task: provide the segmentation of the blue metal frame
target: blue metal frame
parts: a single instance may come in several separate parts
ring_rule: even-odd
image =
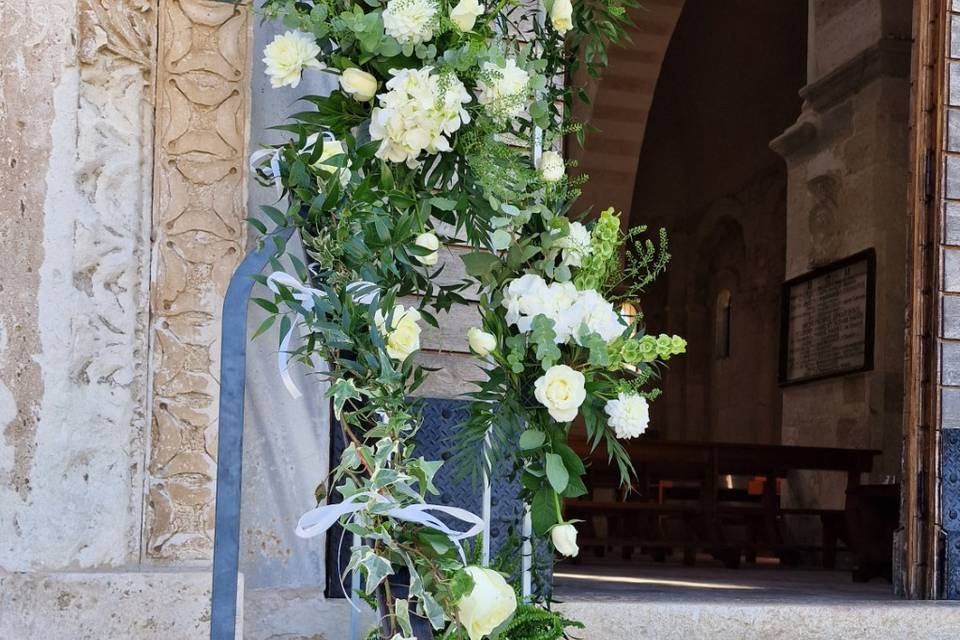
[[[235,640],[236,630],[239,561],[241,491],[248,304],[255,281],[252,276],[260,274],[268,263],[273,252],[268,248],[247,255],[232,276],[223,305],[219,408],[217,473],[211,623],[210,640]],[[294,232],[291,227],[280,232],[277,236],[286,242]],[[272,238],[267,238],[267,243],[272,244]]]
[[[944,545],[943,598],[951,600],[960,600],[960,429],[951,428],[941,430],[941,505]]]

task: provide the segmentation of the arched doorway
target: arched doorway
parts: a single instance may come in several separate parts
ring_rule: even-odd
[[[666,548],[685,563],[819,568],[818,580],[849,582],[851,570],[870,593],[891,597],[893,530],[898,527],[903,387],[902,357],[908,174],[909,70],[910,49],[889,44],[911,37],[911,11],[882,2],[842,3],[691,0],[661,3],[649,14],[639,14],[634,46],[611,56],[609,79],[592,88],[594,114],[611,118],[607,128],[570,153],[593,181],[580,202],[600,209],[612,204],[630,212],[630,224],[668,229],[673,257],[668,276],[650,288],[642,302],[645,319],[652,332],[678,333],[688,338],[688,353],[663,373],[664,394],[653,406],[650,438],[668,443],[719,445],[751,457],[798,455],[782,469],[720,473],[708,488],[696,479],[663,480],[647,493],[654,506],[634,507],[635,514],[611,516],[610,531],[641,531],[674,539],[684,530],[702,542],[695,550],[626,537],[593,551],[623,557],[644,555],[663,561]],[[869,335],[864,318],[863,349],[877,352],[869,367],[831,371],[816,380],[784,380],[777,374],[796,334],[788,282],[869,250],[876,252],[876,334]],[[708,490],[727,497],[711,501],[713,531],[705,533],[690,513]],[[801,460],[815,449],[825,456],[863,456],[848,468]],[[739,517],[753,506],[773,508],[772,517]],[[674,491],[679,518],[657,507]],[[854,26],[866,4],[879,24]],[[840,349],[835,338],[820,336],[816,343],[827,351]],[[887,57],[884,65],[870,66],[880,48]],[[828,370],[829,353],[813,359]],[[633,72],[631,83],[615,80]]]

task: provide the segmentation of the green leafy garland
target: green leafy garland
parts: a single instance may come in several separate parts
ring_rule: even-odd
[[[555,149],[567,133],[582,137],[584,128],[569,118],[574,98],[585,98],[581,77],[597,77],[606,63],[606,47],[624,40],[633,0],[548,0],[542,8],[505,0],[486,7],[470,0],[264,0],[259,12],[291,30],[275,39],[263,53],[274,86],[297,85],[305,72],[337,75],[341,87],[328,96],[305,96],[308,107],[277,127],[289,133],[289,142],[258,152],[257,179],[278,189],[286,205],[263,207],[271,226],[251,220],[274,252],[273,267],[282,277],[258,277],[275,295],[253,301],[271,314],[257,330],[259,336],[279,324],[280,349],[327,378],[336,418],[348,444],[329,480],[329,490],[363,506],[340,522],[364,541],[353,549],[349,567],[363,573],[365,597],[381,592],[387,611],[379,635],[394,640],[412,636],[411,615],[423,616],[445,637],[558,638],[576,624],[540,606],[516,604],[516,595],[498,573],[465,563],[457,542],[440,530],[391,516],[399,510],[425,505],[439,491],[432,481],[441,463],[418,456],[414,442],[421,420],[418,405],[408,400],[430,373],[417,359],[422,323],[438,327],[437,314],[467,301],[467,292],[477,288],[483,324],[470,330],[471,348],[489,364],[460,437],[459,460],[474,470],[516,456],[536,533],[550,535],[560,553],[576,554],[576,530],[562,515],[562,498],[584,494],[584,463],[568,444],[571,420],[582,414],[592,448],[602,444],[628,484],[632,468],[620,438],[633,437],[646,429],[646,403],[660,393],[650,386],[663,362],[685,350],[681,337],[646,335],[640,314],[626,315],[613,304],[633,302],[670,259],[662,231],[657,242],[640,238],[641,229],[622,234],[619,215],[608,209],[592,222],[570,212],[586,176],[571,179]],[[469,279],[451,282],[438,258],[443,245],[465,242],[474,249],[462,257]],[[308,265],[288,253],[276,230],[297,229],[309,256]],[[400,569],[409,573],[409,596],[392,594],[391,579]]]

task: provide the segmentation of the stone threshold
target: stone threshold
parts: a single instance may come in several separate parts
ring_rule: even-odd
[[[613,601],[609,599],[571,599],[557,605],[558,610],[586,624],[586,629],[573,634],[584,640],[789,640],[795,639],[838,640],[954,640],[960,637],[960,602],[876,600],[795,596],[766,602],[733,598],[700,602],[695,600],[670,599],[655,597]]]
[[[140,567],[99,570],[0,573],[0,638],[22,640],[204,640],[209,638],[211,575],[209,568],[184,569],[162,568],[144,570]],[[238,626],[238,638],[242,637],[242,622]],[[243,596],[242,576],[238,591]],[[242,621],[242,607],[238,617]]]

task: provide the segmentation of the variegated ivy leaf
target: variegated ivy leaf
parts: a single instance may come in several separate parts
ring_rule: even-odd
[[[433,482],[433,478],[442,465],[443,461],[427,461],[422,456],[409,462],[408,465],[409,472],[418,480],[421,496],[425,496],[428,492],[433,495],[439,494],[439,491]]]
[[[433,628],[438,629],[443,628],[446,616],[441,606],[434,597],[427,592],[423,592],[419,602],[423,605],[424,612],[429,619]]]
[[[399,598],[395,600],[395,610],[396,618],[404,634],[411,636],[413,636],[409,613],[409,609],[408,600]]]
[[[393,568],[390,562],[386,559],[376,554],[369,547],[363,546],[355,551],[348,566],[347,570],[358,567],[362,569],[365,576],[364,591],[368,594],[374,593],[376,589],[386,577],[393,574]]]
[[[361,398],[362,392],[357,388],[352,380],[341,378],[332,383],[325,395],[333,399],[334,414],[338,421],[341,417],[343,409],[347,401]]]
[[[352,443],[346,447],[341,455],[340,464],[341,467],[353,470],[361,466],[360,457],[355,445]]]

